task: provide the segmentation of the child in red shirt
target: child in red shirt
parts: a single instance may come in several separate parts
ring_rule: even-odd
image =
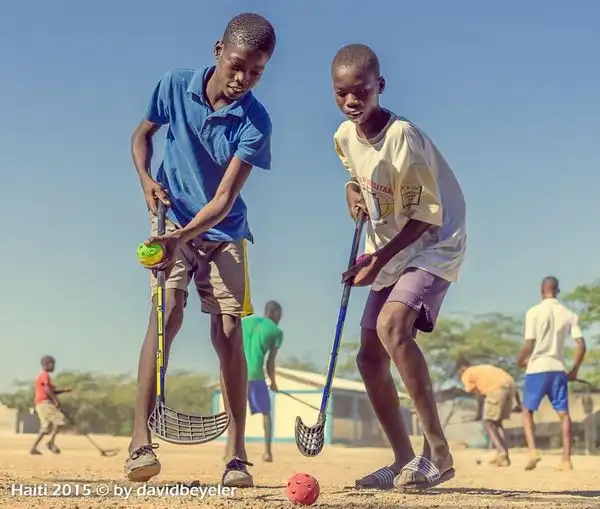
[[[55,365],[55,359],[50,356],[44,356],[41,360],[42,370],[35,380],[35,409],[41,424],[40,430],[35,442],[32,447],[30,454],[35,455],[41,454],[37,447],[45,435],[50,435],[47,445],[48,449],[55,454],[61,453],[55,443],[55,438],[59,431],[67,426],[67,421],[65,416],[60,409],[60,404],[57,397],[60,394],[70,392],[70,390],[58,390],[52,385],[50,373],[54,371]]]

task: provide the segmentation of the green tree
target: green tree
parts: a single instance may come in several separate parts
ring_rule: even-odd
[[[281,367],[295,370],[312,372],[319,373],[324,370],[321,368],[309,357],[300,358],[296,356],[291,356],[283,359],[282,361],[277,361],[277,365]]]
[[[600,335],[597,333],[600,326],[600,280],[592,283],[578,286],[572,291],[563,297],[564,302],[578,313],[586,342],[588,346],[584,363],[579,373],[579,377],[586,380],[600,389],[600,352],[598,347],[600,346]],[[568,347],[566,354],[568,359],[572,361],[574,350],[572,347]],[[579,385],[577,389],[584,390]]]
[[[572,306],[579,314],[582,326],[595,326],[600,324],[600,281],[592,283],[578,286],[572,291],[563,297],[566,304]]]
[[[441,317],[438,321],[435,330],[431,333],[418,333],[418,343],[427,359],[434,385],[436,389],[453,375],[455,365],[460,358],[464,358],[474,363],[490,362],[518,377],[519,373],[516,363],[518,352],[521,345],[520,339],[522,326],[520,320],[510,316],[497,313],[478,315],[469,319],[445,318]]]
[[[128,435],[132,432],[133,414],[137,382],[130,375],[112,375],[83,372],[62,372],[53,377],[53,383],[59,388],[71,388],[73,392],[59,397],[64,410],[81,431],[117,435]],[[196,414],[208,414],[212,411],[211,404],[212,392],[209,386],[210,381],[207,375],[182,371],[175,371],[167,375],[165,395],[168,406],[182,412]],[[9,407],[27,411],[33,406],[34,387],[33,382],[18,380],[13,385],[13,390],[0,395],[0,402]]]

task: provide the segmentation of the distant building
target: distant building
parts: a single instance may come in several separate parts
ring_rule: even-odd
[[[339,444],[368,447],[387,446],[387,440],[376,418],[362,382],[335,377],[332,386],[332,392],[329,399],[325,438],[325,444]],[[276,368],[277,384],[280,392],[271,394],[273,422],[273,442],[296,442],[294,429],[296,417],[300,417],[306,425],[311,426],[316,423],[326,377],[322,374],[285,368]],[[249,408],[246,426],[246,441],[251,442],[264,442],[263,420],[261,415],[250,415]],[[220,387],[217,382],[213,387],[213,412],[218,413],[224,409]],[[408,432],[412,435],[413,421],[409,408],[403,408],[402,412]],[[407,394],[399,393],[400,400],[407,399]],[[226,434],[218,440],[225,441]],[[318,409],[309,408],[309,404]]]
[[[34,411],[21,411],[16,409],[12,409],[0,404],[0,435],[11,435],[17,433],[37,434],[40,428],[40,422]]]
[[[4,435],[9,434],[13,434],[16,432],[17,414],[18,413],[16,409],[10,409],[4,405],[0,404],[0,434]]]

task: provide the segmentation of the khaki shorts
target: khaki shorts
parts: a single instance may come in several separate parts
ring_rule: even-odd
[[[45,400],[36,404],[35,407],[36,412],[40,421],[42,431],[43,430],[49,430],[50,426],[53,424],[57,426],[66,426],[67,422],[63,413],[49,400]]]
[[[514,405],[514,401],[516,394],[516,386],[513,384],[505,384],[492,391],[486,396],[484,404],[483,419],[495,422],[500,422],[510,418]]]
[[[247,261],[246,240],[234,242],[216,242],[197,238],[183,245],[175,255],[175,262],[166,279],[165,288],[181,290],[187,293],[188,285],[193,279],[201,302],[201,308],[204,313],[215,315],[220,315],[224,314],[241,317],[250,315],[254,312],[250,297],[250,288]],[[180,228],[167,218],[165,227],[167,234]],[[157,217],[151,216],[151,235],[157,235]],[[157,294],[156,279],[152,273],[151,277],[152,297]]]

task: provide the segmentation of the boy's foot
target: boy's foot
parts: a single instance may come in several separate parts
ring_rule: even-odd
[[[253,479],[251,475],[247,470],[247,466],[253,466],[253,464],[234,456],[227,464],[222,477],[222,485],[226,487],[246,488],[253,487]]]
[[[47,446],[48,450],[54,454],[60,454],[61,451],[60,450],[54,443],[48,443]]]
[[[529,453],[529,459],[525,467],[526,472],[527,471],[534,470],[539,462],[541,461],[541,457],[537,451],[536,451]]]
[[[488,464],[488,465],[492,466],[496,466],[500,455],[498,455],[500,454],[496,451],[493,456],[489,459]]]
[[[368,489],[377,489],[386,490],[394,488],[394,480],[400,472],[399,468],[394,470],[393,466],[385,466],[365,476],[360,479],[356,480],[355,485],[357,488]]]
[[[573,470],[573,466],[571,460],[562,460],[560,464],[556,467],[556,470],[561,471],[569,471]]]
[[[509,467],[511,463],[509,457],[507,453],[501,453],[496,457],[495,466],[500,467]]]
[[[264,453],[262,458],[264,462],[273,462],[273,458],[271,453]]]
[[[454,478],[455,474],[452,457],[449,452],[443,460],[438,460],[438,466],[431,459],[421,455],[416,457],[402,469],[400,473],[394,480],[394,487],[401,489],[427,489],[436,486]]]
[[[146,482],[160,473],[161,469],[161,465],[153,450],[158,448],[158,444],[147,444],[136,449],[131,452],[125,463],[124,471],[128,480],[135,482]]]
[[[30,455],[42,455],[42,453],[36,448],[34,448],[30,450]]]

